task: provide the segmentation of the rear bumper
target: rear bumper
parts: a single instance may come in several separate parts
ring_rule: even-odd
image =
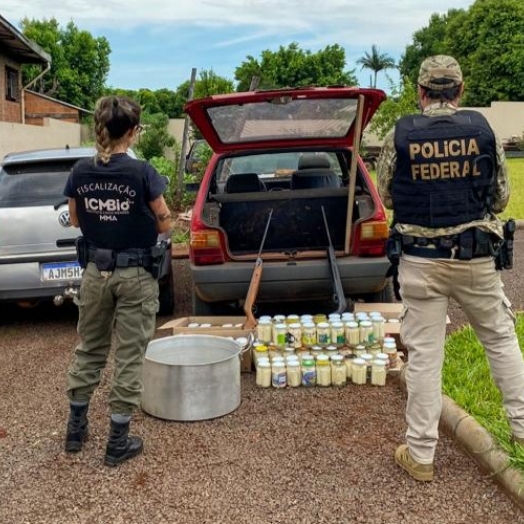
[[[260,286],[257,296],[257,302],[316,300],[330,299],[333,295],[333,283],[328,259],[282,262],[264,262]],[[196,294],[205,302],[234,301],[245,299],[254,269],[254,262],[230,262],[221,265],[207,266],[190,265]],[[336,259],[345,295],[350,296],[377,292],[383,289],[386,283],[385,276],[390,264],[386,257],[368,258],[349,257]]]
[[[72,287],[76,288],[80,287],[80,280],[46,282],[42,282],[40,276],[40,264],[37,262],[24,262],[22,263],[0,264],[0,301],[14,302],[21,301],[42,301],[51,299],[57,295],[63,294],[65,290]],[[73,257],[70,261],[75,261]]]

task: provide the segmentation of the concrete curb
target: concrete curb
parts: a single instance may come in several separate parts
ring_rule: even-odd
[[[519,229],[523,229],[524,227],[524,220],[517,220],[515,221],[516,223],[516,228]]]
[[[505,491],[520,507],[524,509],[524,476],[521,472],[510,465],[508,455],[497,444],[490,433],[449,397],[443,394],[443,406],[440,421],[440,427],[450,436],[460,444],[463,448],[493,480],[497,482]],[[401,389],[406,393],[405,374],[408,365],[404,365],[399,375]]]

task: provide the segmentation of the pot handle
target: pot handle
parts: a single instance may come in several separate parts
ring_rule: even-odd
[[[240,352],[240,356],[252,348],[254,341],[254,337],[253,333],[250,333],[248,337],[247,343],[242,348]]]

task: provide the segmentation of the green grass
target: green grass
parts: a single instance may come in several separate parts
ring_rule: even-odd
[[[508,454],[512,465],[524,473],[524,448],[511,442],[511,431],[502,404],[502,398],[492,379],[486,355],[484,350],[470,327],[467,327],[450,335],[447,339],[445,347],[446,355],[443,371],[443,391],[490,432],[498,443]],[[524,342],[524,316],[519,314],[516,328],[521,348]]]

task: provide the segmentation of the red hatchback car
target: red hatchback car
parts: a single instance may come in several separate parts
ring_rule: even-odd
[[[186,111],[214,152],[200,184],[192,213],[190,247],[191,270],[194,283],[193,311],[197,315],[225,313],[225,305],[242,306],[247,294],[256,260],[263,260],[263,271],[257,297],[256,304],[331,300],[333,296],[333,268],[327,255],[330,243],[335,253],[339,280],[346,298],[385,302],[392,301],[392,287],[386,276],[389,263],[385,255],[385,244],[389,229],[384,208],[360,155],[353,158],[353,144],[386,96],[382,90],[351,87],[311,88],[245,92],[213,96],[188,102]]]

